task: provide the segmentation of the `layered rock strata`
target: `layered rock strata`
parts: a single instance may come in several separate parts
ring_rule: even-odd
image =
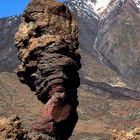
[[[76,109],[78,104],[77,97],[77,89],[80,83],[78,71],[81,67],[80,60],[80,55],[78,49],[78,37],[77,24],[73,15],[66,6],[53,0],[31,0],[24,12],[21,18],[21,22],[18,29],[17,33],[15,35],[15,44],[17,47],[19,52],[18,55],[22,63],[17,69],[17,74],[21,82],[27,84],[36,94],[38,98],[41,102],[45,104],[43,111],[43,113],[40,118],[33,126],[33,131],[46,135],[46,140],[51,138],[59,140],[66,140],[70,137],[73,130],[78,119]]]

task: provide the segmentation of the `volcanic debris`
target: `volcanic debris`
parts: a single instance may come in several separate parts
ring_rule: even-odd
[[[28,131],[26,129],[21,126],[21,122],[17,116],[15,115],[13,115],[13,116],[7,119],[5,118],[0,118],[0,140],[28,140],[28,135],[27,137]]]

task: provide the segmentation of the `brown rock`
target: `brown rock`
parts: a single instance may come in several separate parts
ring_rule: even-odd
[[[17,116],[13,116],[7,119],[5,118],[0,118],[0,140],[28,140],[27,133],[28,131],[21,126],[21,123],[18,117]]]
[[[121,130],[114,130],[113,133],[113,140],[140,140],[140,128],[136,128],[132,130],[133,131],[128,132]]]
[[[78,49],[78,37],[77,24],[73,15],[66,6],[53,0],[31,0],[23,14],[21,18],[21,23],[19,26],[18,32],[15,35],[15,44],[19,51],[18,55],[22,63],[17,70],[17,74],[21,82],[26,83],[36,94],[39,100],[46,104],[44,108],[43,112],[40,118],[33,126],[33,132],[41,134],[48,134],[44,137],[50,137],[54,139],[67,140],[70,136],[72,132],[77,121],[77,116],[76,109],[78,104],[77,97],[77,89],[80,83],[78,71],[81,67],[80,60],[80,55]]]

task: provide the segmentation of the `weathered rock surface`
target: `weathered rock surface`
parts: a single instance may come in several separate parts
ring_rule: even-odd
[[[13,116],[7,119],[5,118],[0,118],[0,140],[28,140],[27,135],[28,131],[21,126],[21,123],[18,117],[17,116]]]
[[[36,92],[38,99],[45,104],[42,116],[33,126],[33,130],[37,132],[41,132],[43,134],[47,134],[55,139],[66,140],[70,137],[73,130],[78,119],[76,109],[78,104],[77,97],[77,89],[80,83],[78,71],[81,67],[80,60],[80,55],[78,49],[78,36],[77,25],[74,17],[66,6],[53,0],[44,0],[40,1],[38,0],[34,0],[29,3],[21,18],[21,23],[15,36],[15,44],[19,51],[18,56],[22,63],[17,70],[17,74],[21,82],[26,83],[32,90]],[[45,138],[48,139],[48,136]]]
[[[131,130],[133,131],[127,132],[123,130],[114,130],[113,133],[113,140],[140,140],[140,128],[134,128],[136,129]]]

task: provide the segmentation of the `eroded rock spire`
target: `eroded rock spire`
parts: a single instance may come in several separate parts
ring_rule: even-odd
[[[67,7],[60,3],[53,0],[31,0],[24,12],[21,18],[21,22],[19,26],[18,30],[15,36],[15,44],[19,51],[18,56],[22,63],[17,70],[17,74],[21,82],[26,84],[34,91],[35,91],[38,98],[41,102],[45,104],[42,114],[38,121],[33,124],[32,130],[37,133],[42,135],[42,139],[48,140],[51,138],[55,140],[66,140],[70,137],[73,130],[78,119],[76,109],[78,104],[77,97],[77,89],[80,83],[78,71],[81,67],[80,60],[80,55],[78,49],[78,36],[77,25],[74,17]]]

